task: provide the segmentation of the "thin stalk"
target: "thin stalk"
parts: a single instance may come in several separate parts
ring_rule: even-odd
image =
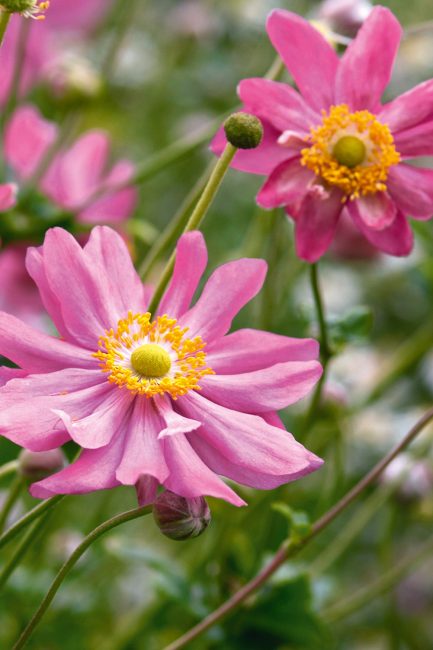
[[[23,647],[27,642],[44,615],[65,578],[83,554],[96,540],[109,531],[122,524],[148,514],[152,511],[152,506],[145,506],[136,508],[112,517],[89,533],[78,546],[61,568],[54,579],[47,593],[43,599],[38,609],[14,646],[12,650],[18,650]]]
[[[369,585],[346,597],[337,603],[325,609],[322,613],[323,618],[328,622],[333,623],[348,616],[354,612],[367,605],[375,598],[379,596],[400,582],[415,567],[423,561],[431,556],[433,549],[433,540],[429,538],[427,542],[401,562],[393,567]]]
[[[255,591],[263,585],[287,559],[297,554],[313,539],[326,528],[370,485],[374,483],[387,466],[405,449],[433,418],[433,408],[425,413],[410,430],[399,444],[398,444],[362,479],[334,506],[314,523],[309,533],[299,540],[284,540],[271,562],[249,582],[218,608],[180,638],[167,646],[164,650],[179,650],[231,613]]]
[[[237,150],[233,145],[228,142],[220,158],[218,158],[216,163],[200,198],[187,223],[186,223],[183,233],[198,229],[214,199],[233,158]],[[173,253],[170,258],[166,266],[152,298],[149,308],[150,313],[154,313],[169,282],[173,272],[175,261],[175,253]]]
[[[50,509],[31,526],[21,541],[16,547],[13,553],[5,565],[0,573],[0,589],[4,586],[11,575],[20,563],[29,549],[39,537],[43,530],[51,514]]]
[[[6,545],[20,533],[25,528],[36,519],[40,517],[45,512],[53,508],[60,501],[66,496],[64,495],[56,495],[40,503],[22,517],[16,522],[4,533],[0,537],[0,549]]]
[[[4,465],[0,467],[0,480],[1,480],[16,472],[19,466],[18,461],[14,460],[4,464]]]
[[[135,12],[137,7],[137,0],[129,0],[129,3],[125,3],[124,0],[120,0],[118,3],[118,10],[115,19],[115,27],[113,37],[105,59],[102,65],[101,72],[103,77],[108,78],[111,72],[115,67],[118,56],[124,45],[124,43],[129,31],[133,24],[135,16]]]
[[[173,244],[176,238],[181,231],[195,205],[203,191],[210,174],[210,171],[213,167],[213,160],[204,173],[191,190],[172,219],[171,219],[166,228],[157,239],[145,258],[139,268],[139,275],[143,278],[148,277],[156,262],[168,247]]]
[[[322,374],[317,384],[306,415],[303,428],[306,432],[314,421],[319,409],[322,396],[323,388],[325,384],[329,360],[333,355],[329,342],[328,330],[325,315],[325,310],[318,275],[318,267],[316,263],[310,265],[310,282],[319,326],[320,354],[323,370]]]
[[[7,123],[9,118],[17,106],[25,60],[26,58],[27,44],[32,22],[30,19],[22,19],[19,27],[19,31],[15,51],[15,56],[13,72],[11,83],[6,104],[2,114],[2,120],[3,124]]]
[[[12,483],[7,497],[0,512],[0,533],[2,532],[5,526],[8,517],[19,496],[23,486],[23,480],[21,476],[16,476]]]
[[[0,10],[0,47],[3,41],[4,37],[4,36],[8,26],[11,15],[8,11]]]

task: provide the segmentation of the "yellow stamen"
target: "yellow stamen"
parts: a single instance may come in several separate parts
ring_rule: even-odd
[[[135,314],[128,312],[127,318],[120,320],[116,329],[107,330],[99,341],[99,350],[92,355],[100,361],[100,366],[103,372],[109,373],[108,381],[126,388],[135,394],[144,395],[149,398],[159,394],[168,393],[174,399],[193,390],[200,390],[199,380],[206,375],[214,374],[213,370],[206,365],[206,355],[203,351],[205,344],[199,336],[189,339],[184,337],[188,328],[179,328],[176,319],[171,319],[166,315],[160,316],[152,323],[150,312]]]
[[[393,137],[388,126],[379,122],[373,114],[366,110],[351,113],[347,105],[343,104],[338,106],[333,106],[327,114],[324,110],[322,124],[312,129],[310,137],[311,146],[301,151],[301,164],[309,168],[328,185],[335,186],[342,190],[344,195],[352,199],[385,190],[389,167],[399,163],[401,157],[395,148]]]

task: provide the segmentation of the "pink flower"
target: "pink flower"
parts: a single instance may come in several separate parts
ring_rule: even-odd
[[[113,4],[113,0],[53,0],[46,14],[46,18],[45,22],[47,27],[55,32],[56,30],[89,32],[96,27],[103,18],[110,10]]]
[[[257,197],[258,203],[267,209],[283,205],[295,223],[296,250],[301,258],[313,262],[323,255],[331,243],[342,211],[345,206],[356,227],[370,243],[382,251],[397,256],[410,254],[414,238],[407,220],[408,214],[417,219],[429,219],[433,212],[433,170],[414,166],[405,161],[422,156],[433,155],[433,80],[425,82],[385,105],[381,104],[381,96],[389,81],[401,36],[401,27],[389,9],[378,6],[373,9],[357,36],[340,60],[330,45],[310,23],[295,14],[280,10],[273,11],[268,18],[267,26],[269,37],[297,83],[299,93],[286,84],[264,79],[246,79],[240,83],[238,91],[245,109],[261,118],[265,126],[264,142],[255,150],[238,152],[233,166],[244,171],[269,176]],[[213,151],[220,153],[226,141],[221,131],[213,142]]]
[[[123,485],[136,485],[141,502],[153,501],[158,483],[187,499],[209,494],[239,506],[245,503],[217,475],[257,488],[273,488],[317,469],[323,462],[286,432],[276,412],[306,396],[321,374],[317,342],[308,339],[298,340],[246,328],[227,335],[235,315],[261,288],[267,268],[263,260],[243,259],[220,266],[211,276],[194,306],[189,307],[207,263],[207,250],[200,232],[189,233],[179,240],[173,277],[153,321],[146,310],[150,297],[134,269],[123,240],[108,227],[96,227],[83,250],[69,233],[59,228],[48,231],[43,247],[29,249],[26,268],[39,287],[42,299],[62,338],[58,339],[37,332],[10,315],[0,312],[0,351],[23,369],[2,369],[0,375],[6,383],[0,390],[0,434],[35,452],[55,448],[72,439],[83,448],[80,458],[58,473],[32,485],[32,495],[42,498],[58,493],[81,493]]]
[[[111,145],[108,137],[103,131],[95,130],[84,133],[69,149],[61,150],[54,158],[40,183],[41,190],[63,209],[76,213],[79,220],[87,223],[110,222],[119,222],[128,218],[136,205],[137,193],[135,189],[130,187],[119,190],[114,189],[120,183],[127,182],[133,175],[134,167],[132,163],[126,160],[120,160],[107,171]],[[6,129],[5,142],[5,157],[7,162],[14,170],[20,181],[26,181],[34,175],[58,137],[58,130],[56,125],[44,119],[35,108],[29,105],[19,108],[14,114]]]
[[[46,315],[41,299],[34,283],[26,271],[25,264],[26,247],[12,244],[0,252],[0,310],[5,311],[12,314],[31,326],[44,331],[48,329],[49,320]]]

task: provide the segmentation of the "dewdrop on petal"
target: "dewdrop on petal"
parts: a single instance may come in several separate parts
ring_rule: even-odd
[[[262,140],[263,136],[263,126],[260,120],[255,116],[251,114],[243,112],[238,112],[229,116],[224,123],[224,129],[227,140],[235,147],[239,149],[253,149],[258,147]]]
[[[31,18],[37,20],[43,20],[45,17],[44,12],[48,10],[50,4],[49,0],[40,2],[39,0],[1,0],[0,5],[0,9],[6,12],[13,13],[18,13],[26,18]]]
[[[188,498],[182,497],[168,490],[164,490],[156,499],[153,506],[153,513],[155,521],[161,532],[166,536],[175,541],[181,541],[199,536],[205,531],[211,520],[211,513],[208,505],[204,497]]]
[[[66,463],[65,455],[60,448],[38,452],[23,449],[18,458],[19,466],[18,470],[22,477],[32,482],[41,480],[63,469]]]

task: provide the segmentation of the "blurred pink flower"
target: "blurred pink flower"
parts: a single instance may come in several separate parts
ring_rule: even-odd
[[[178,242],[174,274],[153,321],[146,311],[150,296],[133,267],[126,246],[117,233],[106,227],[96,227],[83,250],[69,233],[59,228],[48,231],[43,247],[28,249],[27,268],[37,284],[44,303],[62,338],[58,339],[37,332],[10,315],[0,312],[0,351],[24,370],[2,369],[0,375],[6,383],[0,390],[0,434],[35,452],[55,448],[72,439],[83,448],[80,458],[62,471],[33,485],[30,492],[41,499],[57,493],[81,493],[123,485],[136,485],[141,503],[153,501],[158,483],[187,499],[209,494],[239,506],[245,504],[217,475],[222,475],[251,487],[270,489],[318,469],[322,462],[286,432],[276,412],[306,396],[321,375],[316,341],[294,339],[246,328],[226,336],[236,313],[260,291],[267,270],[264,260],[243,259],[220,266],[211,276],[194,306],[189,306],[207,264],[207,250],[201,233],[187,233]]]
[[[134,170],[133,164],[125,159],[116,163],[109,169],[108,161],[111,147],[109,138],[103,131],[95,130],[82,134],[73,145],[55,155],[47,171],[40,182],[40,189],[63,209],[76,213],[79,220],[86,223],[121,222],[130,216],[135,207],[137,199],[137,191],[131,187],[115,191],[116,186],[132,177]],[[5,159],[21,181],[29,179],[36,171],[58,136],[57,126],[43,118],[33,106],[25,106],[18,109],[12,117],[7,127],[5,137]]]
[[[54,31],[60,30],[65,31],[78,31],[86,33],[94,29],[98,24],[110,10],[113,4],[113,0],[51,0],[50,7],[46,14],[45,26]]]
[[[433,154],[433,80],[425,82],[385,105],[381,105],[381,96],[390,78],[402,31],[398,21],[387,8],[376,6],[340,60],[332,47],[308,21],[290,12],[275,10],[269,16],[267,26],[269,37],[295,80],[299,93],[289,85],[265,79],[246,79],[240,83],[238,91],[245,110],[258,116],[264,122],[265,134],[261,145],[256,150],[237,152],[233,167],[249,172],[269,176],[256,199],[265,208],[284,206],[289,216],[294,219],[297,255],[311,263],[323,255],[332,242],[342,212],[345,207],[356,227],[373,246],[389,254],[398,256],[410,254],[413,244],[413,236],[407,220],[408,214],[417,219],[429,219],[433,212],[433,170],[414,166],[401,161]],[[213,150],[219,154],[226,143],[222,130],[213,141]]]
[[[41,330],[46,330],[49,322],[35,284],[26,271],[25,265],[26,247],[12,244],[0,252],[0,310],[10,313],[31,326]]]
[[[45,75],[45,71],[53,68],[53,60],[59,56],[64,48],[64,40],[66,31],[74,39],[86,37],[98,24],[110,9],[113,4],[112,0],[52,0],[44,21],[31,21],[16,15],[12,16],[0,51],[0,66],[2,73],[0,77],[0,104],[5,104],[11,89],[22,30],[28,30],[24,42],[24,56],[19,88],[19,96],[23,95]]]

